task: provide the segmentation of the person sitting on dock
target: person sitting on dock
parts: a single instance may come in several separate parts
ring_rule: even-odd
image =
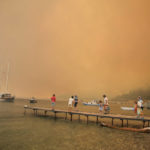
[[[51,98],[51,103],[52,109],[53,111],[55,106],[56,100],[55,94],[54,93],[53,96]]]
[[[103,104],[101,100],[99,102],[99,111],[102,115],[103,111]]]
[[[73,97],[74,98],[72,95],[69,99],[68,104],[68,111],[71,111],[72,109],[72,105],[74,101]]]

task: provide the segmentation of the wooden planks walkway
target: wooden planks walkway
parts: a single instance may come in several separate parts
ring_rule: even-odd
[[[24,114],[26,114],[26,110],[28,109],[33,110],[35,116],[36,115],[38,114],[38,111],[43,111],[45,116],[46,114],[47,116],[47,112],[53,112],[54,114],[54,118],[56,118],[58,113],[64,113],[65,115],[65,119],[67,119],[67,116],[70,115],[70,121],[74,120],[73,119],[73,115],[78,115],[79,122],[80,120],[80,116],[86,116],[87,118],[87,124],[89,120],[89,116],[97,117],[96,118],[96,123],[100,122],[99,121],[99,118],[108,118],[112,119],[112,126],[114,123],[114,119],[118,119],[121,120],[121,125],[123,128],[125,119],[126,121],[126,125],[128,128],[128,121],[130,120],[135,121],[139,121],[143,122],[143,129],[146,125],[146,121],[147,123],[147,127],[149,127],[150,125],[150,117],[138,118],[135,116],[118,115],[114,114],[106,114],[94,113],[86,112],[74,111],[68,112],[68,110],[63,110],[57,109],[53,110],[50,108],[34,107],[30,107],[26,105],[25,104],[24,109],[25,109]]]

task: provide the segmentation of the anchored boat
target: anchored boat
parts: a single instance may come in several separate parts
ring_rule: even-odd
[[[6,77],[6,91],[5,89],[6,92],[0,94],[0,102],[14,102],[15,96],[12,96],[8,91],[8,79],[9,75],[8,77],[9,73],[9,62],[8,65]]]
[[[33,97],[29,100],[30,102],[31,103],[37,103],[37,100]]]
[[[91,106],[99,106],[99,105],[96,100],[94,100],[90,102],[85,102],[81,103],[84,105]]]
[[[13,96],[9,93],[2,93],[4,94],[0,94],[0,101],[3,102],[14,102],[15,97]]]

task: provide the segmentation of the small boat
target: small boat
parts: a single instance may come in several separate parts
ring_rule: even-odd
[[[14,102],[15,96],[12,96],[8,91],[8,84],[9,70],[9,62],[8,65],[6,77],[6,88],[5,93],[1,93],[0,96],[0,102]]]
[[[134,111],[134,107],[121,107],[122,110],[130,110]]]
[[[102,122],[99,124],[103,127],[106,127],[116,129],[128,131],[137,132],[146,133],[150,133],[150,127],[140,128],[141,129],[135,128],[122,127],[118,127],[106,124]]]
[[[30,102],[31,103],[37,103],[37,100],[33,97],[29,100]]]
[[[0,94],[0,101],[3,102],[14,102],[15,97],[13,96],[9,93],[2,93],[4,94]]]
[[[99,105],[96,100],[94,100],[90,102],[84,102],[81,104],[88,106],[99,106]]]

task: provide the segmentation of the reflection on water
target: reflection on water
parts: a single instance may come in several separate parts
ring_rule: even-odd
[[[16,100],[15,103],[0,103],[0,150],[64,150],[68,149],[77,150],[117,150],[115,149],[124,150],[128,149],[131,150],[150,150],[150,145],[149,141],[150,137],[150,134],[138,133],[123,131],[101,127],[95,124],[96,123],[91,123],[87,124],[83,122],[79,123],[76,121],[70,122],[69,120],[59,119],[55,120],[51,117],[34,117],[30,111],[24,116],[23,111],[24,113],[23,105],[28,103],[26,101],[20,100]],[[96,112],[98,108],[94,107],[79,106],[79,108],[83,110]],[[46,107],[50,106],[48,101],[40,101],[35,105]],[[66,102],[57,102],[57,107],[66,109]],[[114,109],[113,114],[118,110]]]

